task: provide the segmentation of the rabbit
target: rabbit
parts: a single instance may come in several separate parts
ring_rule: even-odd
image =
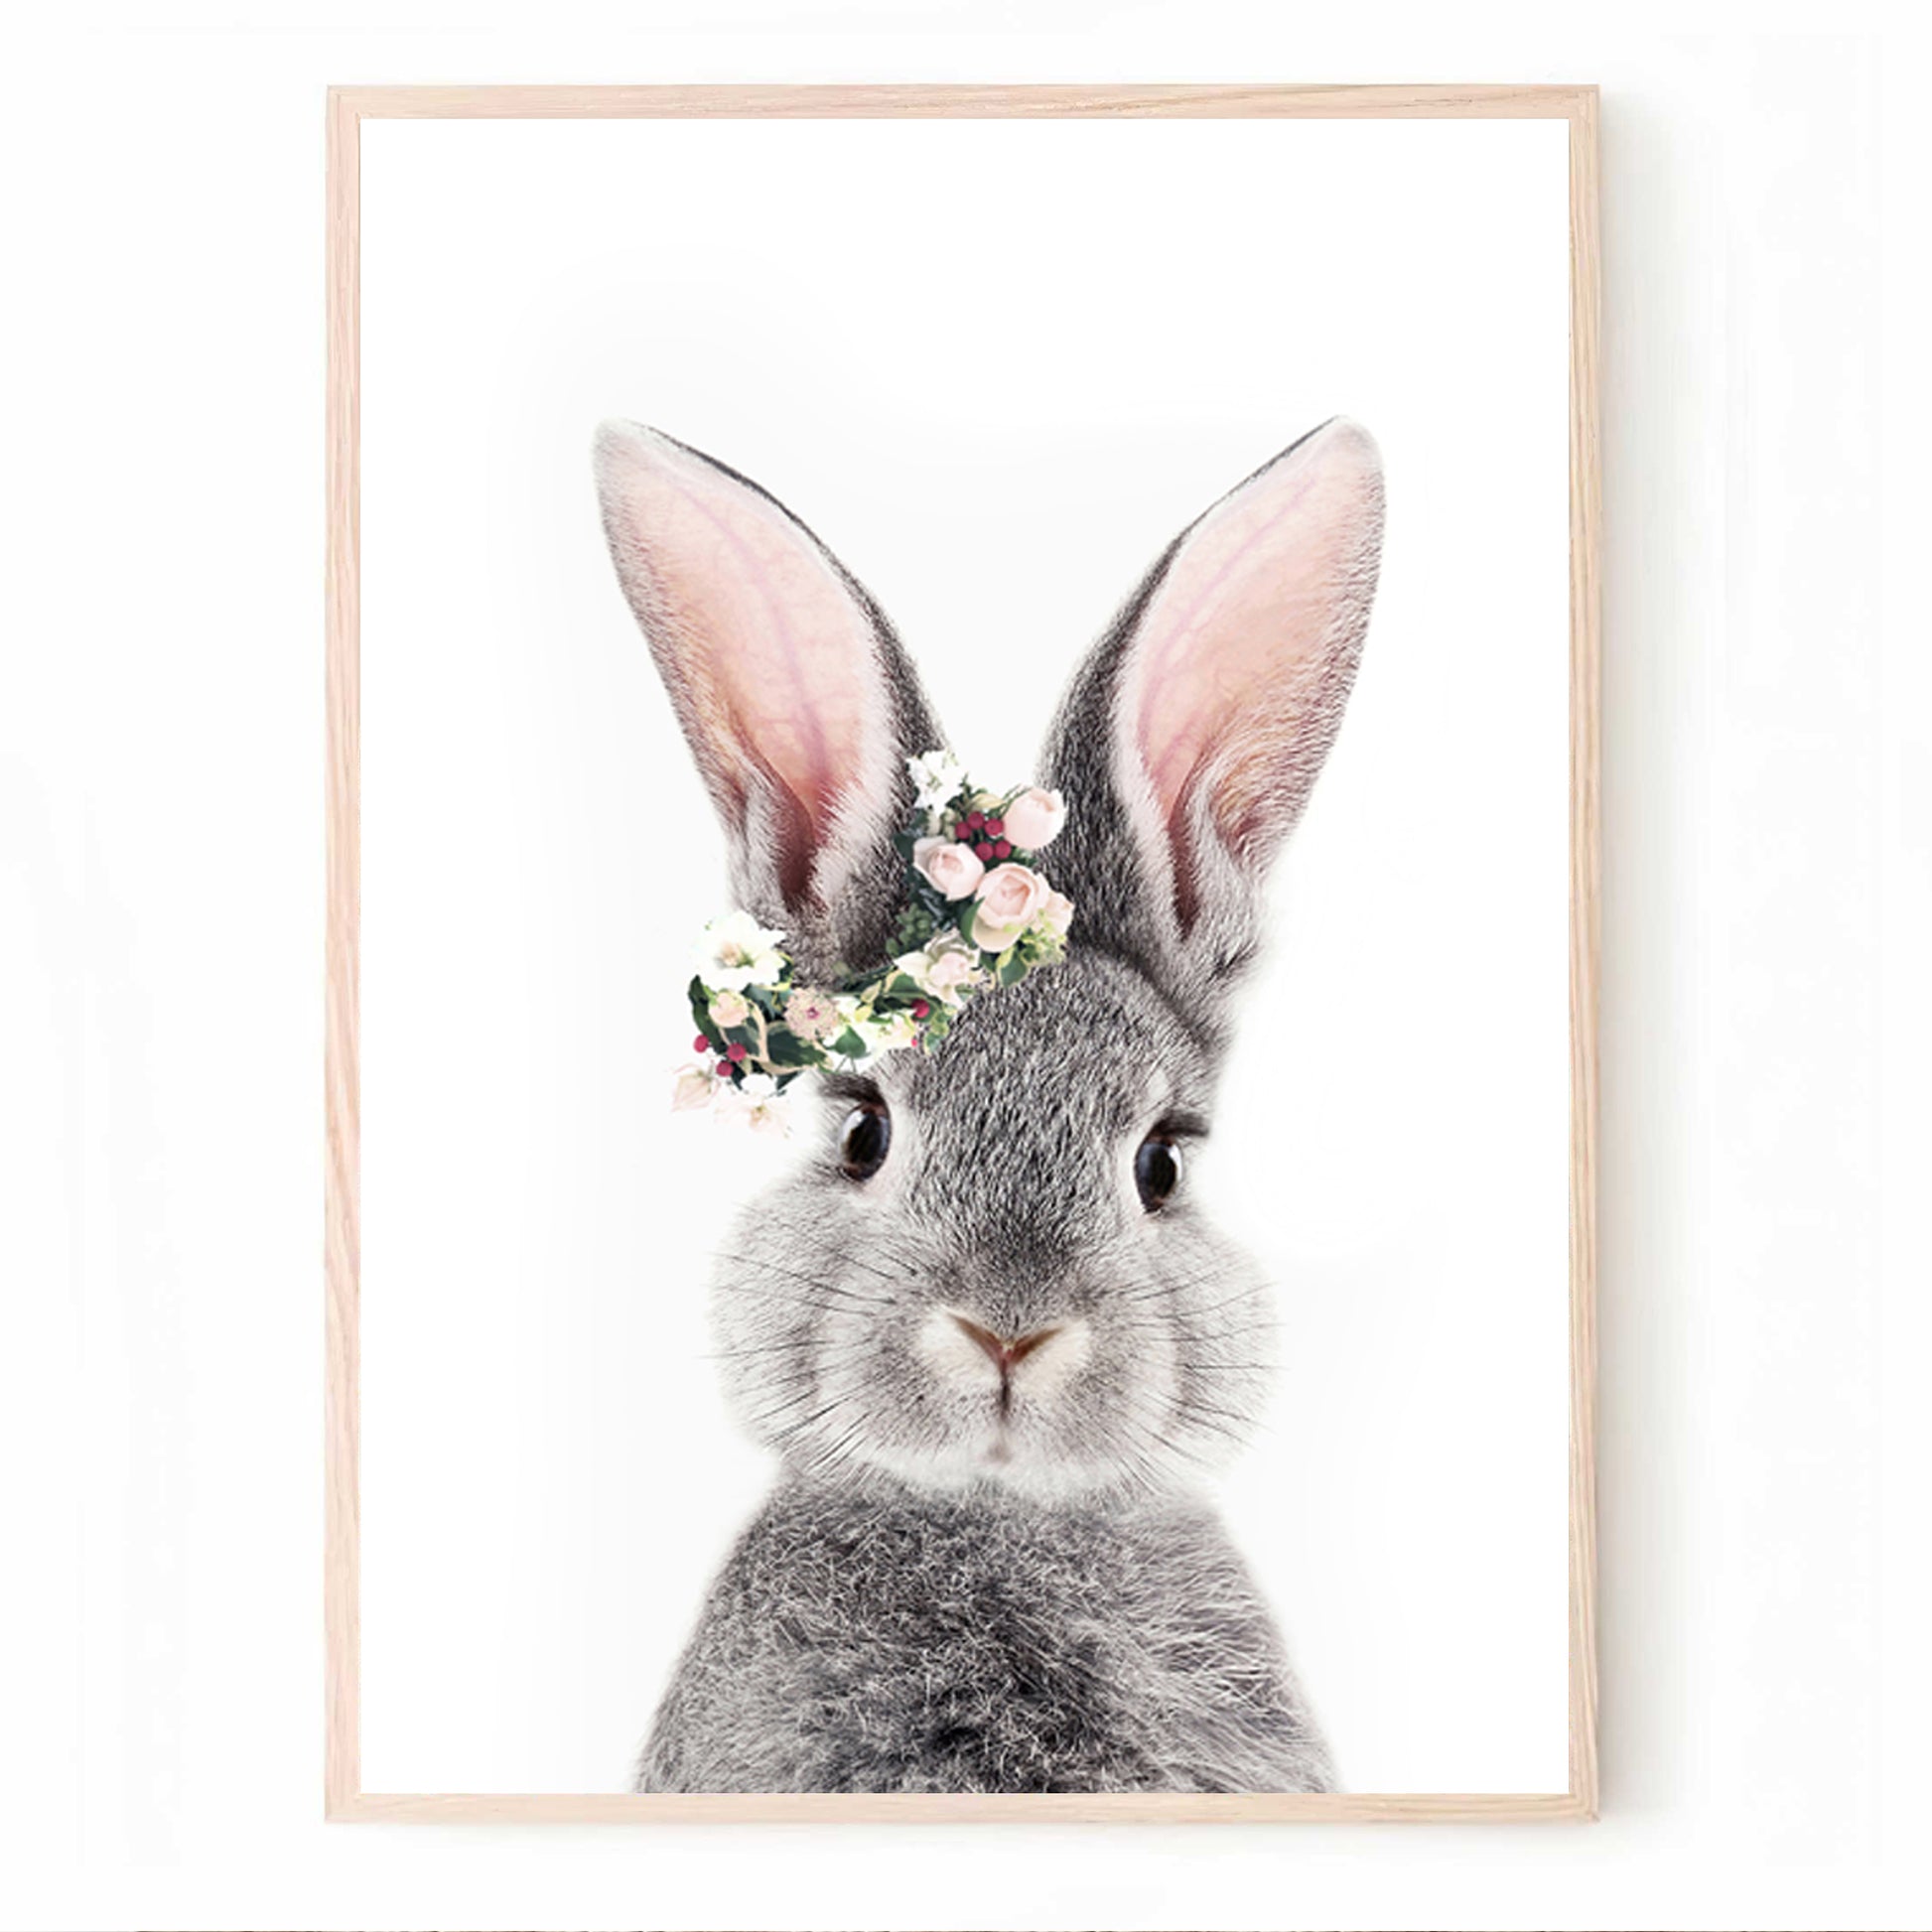
[[[711,1281],[717,1346],[736,1418],[779,1458],[775,1488],[724,1563],[649,1729],[633,1782],[640,1792],[1320,1792],[1337,1788],[1332,1760],[1268,1609],[1199,1485],[1251,1431],[1266,1390],[1272,1316],[1257,1265],[1201,1217],[1186,1169],[1210,1121],[1240,984],[1262,941],[1265,873],[1305,806],[1352,688],[1378,572],[1383,522],[1381,460],[1365,430],[1336,418],[1293,444],[1206,511],[1162,555],[1078,669],[1049,733],[1038,779],[1064,796],[1066,826],[1039,864],[1076,906],[1065,960],[968,1003],[938,1049],[888,1052],[864,1078],[821,1073],[801,1164],[733,1225]],[[906,759],[945,743],[906,655],[877,603],[791,512],[737,472],[651,429],[612,422],[596,442],[602,517],[618,573],[723,825],[734,904],[781,931],[806,970],[827,980],[889,956],[903,884],[894,837],[914,809]]]

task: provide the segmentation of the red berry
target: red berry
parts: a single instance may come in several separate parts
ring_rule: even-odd
[[[1002,838],[994,845],[995,856],[999,859],[1004,860],[1010,857],[1013,849],[1011,843]]]
[[[747,1058],[747,1048],[742,1042],[732,1042],[727,1049],[727,1056],[734,1064],[742,1062]]]
[[[922,1021],[929,1017],[931,1011],[930,1004],[922,998],[914,1001],[911,1009],[915,1019]]]
[[[711,1043],[706,1035],[700,1035],[694,1039],[694,1050],[700,1052],[708,1051]]]
[[[976,830],[987,823],[986,817],[983,811],[976,809],[969,813],[966,823]]]
[[[980,839],[974,846],[974,852],[982,861],[991,860],[995,855],[995,848],[992,842]]]
[[[956,827],[955,834],[956,839],[969,842],[974,838],[973,830],[966,823],[962,822]]]
[[[985,830],[997,839],[1004,831],[1004,823],[1002,818],[988,818],[985,822]]]

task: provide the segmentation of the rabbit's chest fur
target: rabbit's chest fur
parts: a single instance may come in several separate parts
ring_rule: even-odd
[[[1192,1503],[1120,1511],[1051,1509],[1006,1497],[854,1496],[788,1484],[779,1488],[729,1558],[659,1711],[638,1774],[640,1790],[987,1792],[1327,1789],[1332,1781],[1324,1748],[1306,1711],[1267,1613],[1211,1513]]]

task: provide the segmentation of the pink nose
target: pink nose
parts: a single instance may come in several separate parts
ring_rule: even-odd
[[[955,1312],[952,1319],[993,1361],[999,1369],[1004,1382],[1019,1363],[1061,1332],[1058,1327],[1047,1327],[1020,1337],[1004,1337]]]

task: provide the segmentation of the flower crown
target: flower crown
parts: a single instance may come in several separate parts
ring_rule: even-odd
[[[714,1108],[718,1117],[769,1132],[788,1132],[786,1089],[812,1067],[860,1071],[887,1051],[917,1045],[930,1052],[943,1039],[965,1002],[983,992],[1012,985],[1062,956],[1073,907],[1030,862],[1063,827],[1066,812],[1060,793],[1028,786],[999,795],[976,789],[951,754],[935,750],[906,760],[916,790],[914,819],[894,841],[904,863],[908,903],[897,922],[897,955],[886,966],[828,989],[801,982],[781,931],[764,928],[751,913],[736,910],[707,924],[689,996],[699,1058],[675,1075],[674,1109]]]

